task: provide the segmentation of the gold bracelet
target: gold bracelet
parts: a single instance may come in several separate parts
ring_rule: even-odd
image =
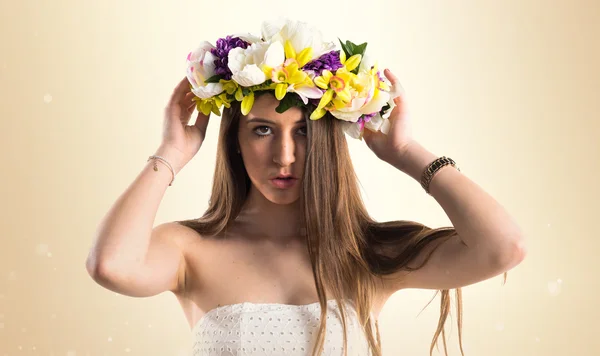
[[[442,168],[448,165],[451,165],[459,171],[461,170],[457,166],[455,161],[448,157],[442,156],[431,163],[427,166],[422,176],[421,181],[421,185],[428,195],[430,194],[429,190],[429,186],[435,174]]]
[[[175,178],[175,173],[170,163],[164,158],[160,156],[156,155],[152,155],[148,158],[147,162],[151,160],[151,159],[155,159],[154,164],[154,168],[153,166],[154,171],[158,171],[158,168],[156,160],[159,160],[166,164],[171,171],[173,176],[171,181],[169,184],[169,186],[171,186]]]

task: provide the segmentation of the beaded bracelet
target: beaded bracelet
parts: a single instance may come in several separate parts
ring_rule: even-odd
[[[461,170],[457,166],[455,161],[448,157],[443,156],[433,161],[433,162],[428,165],[423,173],[421,180],[421,185],[428,195],[429,193],[430,195],[429,186],[435,174],[442,168],[448,165],[451,165],[459,171]]]

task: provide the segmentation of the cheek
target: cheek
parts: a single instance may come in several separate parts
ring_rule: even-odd
[[[259,178],[268,172],[269,160],[268,162],[269,156],[268,151],[264,145],[256,144],[247,144],[243,149],[244,154],[243,157],[244,164],[249,175],[252,179],[254,177]]]

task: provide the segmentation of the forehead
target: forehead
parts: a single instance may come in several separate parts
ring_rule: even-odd
[[[275,96],[269,93],[265,93],[256,98],[251,110],[243,120],[246,121],[257,118],[264,119],[282,124],[293,124],[300,120],[303,120],[304,115],[301,109],[297,107],[291,107],[282,113],[278,113],[276,109],[280,102]]]

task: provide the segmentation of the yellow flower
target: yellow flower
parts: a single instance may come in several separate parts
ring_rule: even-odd
[[[299,63],[295,58],[290,58],[285,61],[283,65],[273,68],[266,66],[263,69],[268,78],[270,78],[275,85],[275,95],[278,100],[282,100],[285,95],[288,91],[295,91],[294,88],[305,86],[314,86],[311,79],[306,73],[299,69]],[[290,86],[292,90],[288,90]]]
[[[241,113],[244,115],[248,115],[254,103],[255,96],[253,91],[249,91],[251,92],[243,98],[241,105]]]
[[[384,81],[380,79],[378,68],[378,64],[376,62],[368,72],[368,74],[374,78],[376,90],[390,91],[391,89],[389,85]]]
[[[342,49],[340,52],[340,62],[348,72],[350,72],[356,68],[360,63],[362,59],[362,55],[358,54],[356,54],[347,59],[346,60],[346,55],[344,51]]]
[[[242,101],[243,97],[242,88],[238,83],[233,80],[227,80],[221,79],[219,82],[223,84],[223,88],[226,93],[230,95],[235,95],[235,99],[238,101]]]
[[[201,99],[196,96],[193,100],[197,101],[196,107],[198,111],[202,112],[205,115],[209,115],[212,111],[216,115],[221,116],[220,107],[224,106],[228,108],[230,107],[230,103],[227,98],[227,94],[228,93],[224,92],[220,94],[206,99]]]
[[[326,90],[325,94],[322,96],[317,108],[311,115],[311,119],[314,120],[321,118],[325,113],[323,109],[327,110],[336,109],[338,110],[347,106],[352,99],[351,89],[356,75],[352,73],[345,67],[337,69],[335,76],[330,70],[324,70],[320,76],[314,78],[314,83],[319,87]]]
[[[307,47],[303,49],[300,53],[296,54],[296,52],[292,45],[291,40],[286,40],[284,45],[285,55],[287,59],[295,59],[298,63],[298,67],[302,67],[309,62],[312,58],[313,51],[312,47]]]

